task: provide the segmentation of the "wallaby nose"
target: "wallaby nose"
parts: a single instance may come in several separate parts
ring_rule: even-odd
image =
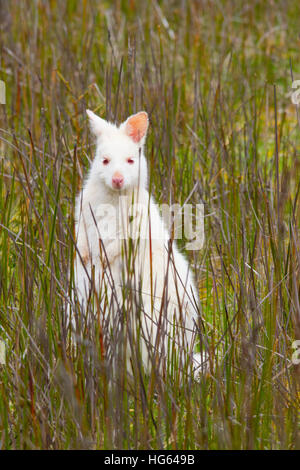
[[[123,185],[124,181],[124,179],[123,175],[117,172],[113,175],[112,180],[113,187],[117,189],[121,189]]]

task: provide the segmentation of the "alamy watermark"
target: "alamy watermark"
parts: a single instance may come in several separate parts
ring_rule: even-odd
[[[296,90],[291,94],[291,100],[293,104],[298,105],[300,104],[300,80],[294,80],[292,84],[292,88]]]
[[[294,351],[292,355],[292,363],[295,365],[299,365],[300,363],[300,340],[294,340],[292,344],[292,348]]]
[[[5,82],[1,80],[0,81],[0,104],[6,104],[6,89]]]
[[[160,213],[166,225],[153,223],[157,219],[152,217],[151,210],[148,204],[136,203],[130,203],[128,196],[120,196],[118,207],[110,204],[101,204],[97,209],[95,216],[102,221],[100,237],[104,240],[120,239],[147,240],[166,240],[166,233],[169,239],[184,239],[186,242],[186,250],[200,250],[204,244],[204,204],[200,203],[195,205],[189,204],[182,205],[176,204],[171,205],[163,204],[158,207]]]
[[[3,340],[0,340],[0,365],[4,365],[6,362],[5,356],[6,350],[5,344]]]

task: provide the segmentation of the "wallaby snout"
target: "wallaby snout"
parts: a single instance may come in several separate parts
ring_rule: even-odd
[[[115,172],[112,178],[112,184],[115,189],[121,189],[123,186],[124,182],[124,178],[122,174],[118,172]]]

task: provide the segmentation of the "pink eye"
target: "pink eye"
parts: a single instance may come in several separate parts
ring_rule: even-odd
[[[134,159],[132,158],[128,158],[127,161],[127,163],[132,164],[134,163]]]
[[[110,161],[108,158],[103,158],[102,162],[104,166],[105,165],[108,165]]]

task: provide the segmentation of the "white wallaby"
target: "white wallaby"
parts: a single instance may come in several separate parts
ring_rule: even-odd
[[[181,365],[188,359],[192,358],[199,366],[201,362],[198,355],[193,354],[194,340],[198,315],[196,305],[198,301],[197,290],[188,263],[172,241],[155,202],[147,190],[147,164],[143,149],[148,127],[148,116],[146,112],[140,112],[131,116],[119,126],[108,122],[87,110],[92,132],[96,135],[96,154],[82,190],[76,200],[76,231],[77,251],[75,265],[75,282],[77,294],[84,313],[89,298],[92,278],[95,290],[99,294],[101,309],[105,309],[105,303],[116,302],[126,307],[128,286],[136,291],[141,305],[134,311],[132,303],[130,307],[131,322],[139,329],[141,357],[146,370],[150,371],[156,353],[161,364],[165,362],[170,350],[174,351],[174,345]],[[127,290],[124,298],[125,286]]]

